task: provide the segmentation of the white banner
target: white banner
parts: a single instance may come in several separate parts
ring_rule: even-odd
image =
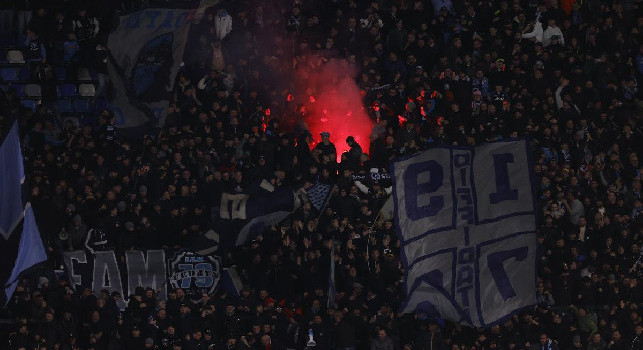
[[[483,327],[500,322],[506,317],[535,303],[536,229],[532,174],[527,140],[516,141],[489,143],[475,148],[457,147],[440,147],[406,158],[395,161],[393,165],[393,189],[396,223],[401,243],[402,262],[406,270],[405,288],[407,296],[404,312],[422,312],[470,326]]]

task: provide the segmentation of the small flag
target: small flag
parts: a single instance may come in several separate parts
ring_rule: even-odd
[[[386,201],[383,205],[378,215],[377,221],[377,225],[381,225],[386,221],[393,220],[394,216],[394,205],[393,196],[391,195]]]
[[[316,208],[319,212],[322,210],[331,192],[332,186],[327,184],[318,183],[305,190],[307,194],[312,206]]]
[[[6,304],[11,298],[17,286],[19,279],[21,273],[34,265],[47,259],[46,252],[38,229],[36,223],[32,208],[28,202],[24,214],[24,220],[21,239],[19,244],[17,257],[10,276],[5,286]]]

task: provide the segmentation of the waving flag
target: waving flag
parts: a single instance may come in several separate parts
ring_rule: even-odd
[[[332,187],[331,185],[320,183],[318,183],[305,190],[307,194],[312,206],[314,207],[319,211],[321,211],[329,197]]]
[[[10,276],[5,286],[5,292],[6,300],[5,305],[10,299],[18,284],[20,274],[24,271],[38,263],[46,260],[47,256],[35,219],[31,206],[28,204],[25,210],[24,220],[22,232],[18,249],[18,254]]]
[[[136,128],[146,126],[162,126],[166,116],[176,77],[179,71],[185,47],[188,30],[195,11],[189,8],[149,8],[119,17],[119,26],[109,35],[108,44],[110,56],[106,63],[113,90],[110,95],[110,107],[115,113],[117,126],[122,129]]]
[[[16,121],[0,146],[0,197],[0,232],[2,236],[0,240],[0,281],[4,287],[4,293],[0,294],[0,305],[5,306],[11,298],[18,284],[21,273],[38,263],[46,260],[47,256],[36,223],[33,211],[29,203],[23,209],[22,192],[22,186],[25,177],[17,123]],[[21,233],[17,233],[20,222],[24,216]]]
[[[402,262],[406,271],[405,288],[407,299],[403,306],[403,312],[421,312],[470,326],[483,327],[502,321],[506,317],[535,303],[536,230],[532,173],[528,143],[525,139],[505,142],[489,143],[475,148],[459,147],[440,147],[396,161],[392,165],[395,218],[401,245]]]
[[[22,156],[19,137],[17,121],[11,128],[3,143],[0,146],[0,185],[0,234],[7,240],[22,218],[23,212],[22,194],[21,186],[25,178]]]
[[[224,251],[234,246],[243,245],[252,237],[262,233],[264,229],[283,220],[300,206],[300,201],[290,186],[275,187],[264,181],[261,186],[262,190],[257,193],[249,194],[222,193],[218,211],[219,217],[215,225],[215,229],[218,234],[218,246],[220,250]]]

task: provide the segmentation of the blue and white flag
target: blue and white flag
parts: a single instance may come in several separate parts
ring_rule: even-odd
[[[536,227],[532,167],[527,140],[490,143],[476,147],[437,147],[428,151],[395,161],[392,166],[395,220],[401,245],[401,259],[406,271],[405,288],[407,299],[403,306],[403,312],[421,312],[470,326],[483,327],[500,322],[506,317],[535,303],[536,259]]]
[[[5,292],[6,300],[5,305],[11,298],[16,288],[19,281],[20,274],[24,271],[38,263],[46,260],[47,256],[35,219],[31,206],[28,203],[24,213],[24,220],[22,232],[18,249],[18,254],[10,276],[5,286]]]
[[[278,211],[286,211],[293,212],[297,207],[299,202],[291,188],[287,186],[275,187],[272,191],[266,191],[251,195],[245,194],[222,193],[219,208],[219,215],[220,219],[235,220],[251,220],[254,218],[272,213]]]
[[[225,250],[233,246],[243,245],[251,238],[263,232],[265,228],[277,224],[297,209],[300,205],[300,201],[290,186],[277,187],[264,183],[261,187],[265,189],[255,194],[242,194],[222,193],[219,208],[219,218],[214,228],[219,235],[219,249]]]
[[[305,190],[310,201],[311,205],[319,211],[321,211],[325,205],[328,198],[332,189],[331,185],[320,183],[318,183]]]
[[[163,126],[174,86],[174,82],[181,64],[186,42],[188,30],[195,10],[186,9],[149,8],[120,17],[118,27],[109,35],[108,44],[110,56],[106,63],[113,90],[110,94],[110,107],[115,114],[117,127],[124,129],[146,126]]]
[[[22,218],[23,212],[22,191],[21,187],[25,179],[17,122],[15,122],[9,131],[4,141],[0,146],[0,234],[7,240],[19,223]]]

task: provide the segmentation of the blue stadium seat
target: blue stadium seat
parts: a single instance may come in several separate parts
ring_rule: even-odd
[[[59,99],[57,102],[57,112],[60,114],[72,113],[73,109],[71,101],[67,99]]]
[[[16,90],[16,96],[20,98],[25,97],[25,89],[24,85],[20,84],[13,84],[8,88],[12,88]]]
[[[61,93],[63,98],[68,98],[77,96],[78,92],[77,86],[74,84],[63,84],[61,89]]]
[[[36,108],[36,101],[31,99],[24,99],[20,101],[25,108],[28,108],[35,112]]]
[[[19,80],[22,81],[27,82],[31,80],[31,74],[30,70],[26,67],[22,67],[24,68],[20,68],[19,73]]]
[[[89,102],[85,99],[75,99],[72,104],[73,104],[73,110],[77,113],[86,113],[90,112],[90,106]]]
[[[57,80],[62,81],[64,81],[66,78],[66,69],[63,67],[56,67],[54,71],[56,76]]]
[[[2,80],[2,81],[6,82],[11,81],[18,81],[19,79],[19,69],[14,67],[5,67],[0,70],[0,76]]]

